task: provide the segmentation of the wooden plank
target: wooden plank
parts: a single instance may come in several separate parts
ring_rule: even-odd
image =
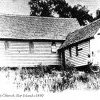
[[[60,63],[59,55],[56,53],[52,53],[51,50],[51,43],[53,42],[33,42],[34,44],[34,48],[32,48],[33,50],[30,54],[29,42],[27,41],[28,42],[8,41],[9,43],[9,48],[6,49],[8,50],[5,50],[4,41],[2,42],[0,42],[0,48],[1,46],[0,50],[3,52],[0,56],[1,58],[1,56],[5,59],[1,59],[0,61],[4,61],[4,64],[0,63],[0,66],[13,66],[11,67],[16,66],[28,66],[32,65],[30,66],[36,65],[41,63],[45,65],[45,64],[48,65],[59,65]],[[57,47],[58,49],[61,43],[60,42],[55,42],[57,43]]]
[[[78,47],[83,49],[77,53],[79,53],[77,57],[76,54],[76,49],[74,45],[72,48],[72,57],[70,57],[69,52],[68,50],[65,51],[65,55],[66,55],[65,59],[69,59],[71,62],[77,66],[80,66],[88,64],[87,63],[87,56],[89,53],[89,42],[86,42],[79,44]]]

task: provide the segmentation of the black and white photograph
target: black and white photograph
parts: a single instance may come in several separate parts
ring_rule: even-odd
[[[100,0],[0,0],[0,98],[8,98],[12,97],[23,98],[31,97],[32,99],[37,98],[42,98],[48,95],[56,96],[61,95],[63,99],[65,95],[66,99],[67,95],[71,94],[73,98],[78,96],[81,92],[82,97],[86,96],[85,92],[90,92],[88,96],[92,96],[100,90],[100,31]],[[91,94],[94,90],[95,92]],[[86,91],[82,93],[82,91]]]

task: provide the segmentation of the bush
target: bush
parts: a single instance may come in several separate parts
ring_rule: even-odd
[[[85,73],[84,75],[81,75],[76,79],[84,83],[90,82],[89,81],[89,79]]]

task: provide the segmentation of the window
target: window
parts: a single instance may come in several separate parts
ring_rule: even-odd
[[[9,45],[8,41],[5,41],[4,45],[5,43],[5,49],[6,51],[9,47]]]
[[[31,54],[33,51],[34,45],[32,41],[30,41],[29,44],[29,50]]]
[[[99,35],[100,35],[100,33],[96,34]]]
[[[78,56],[78,44],[76,47],[76,56]]]
[[[82,48],[78,48],[78,45],[76,45],[76,55],[77,57],[79,55],[79,51],[84,50]]]
[[[72,57],[71,46],[69,49],[69,53],[70,57]]]
[[[56,53],[57,51],[56,43],[54,42],[52,42],[51,51],[52,53]]]

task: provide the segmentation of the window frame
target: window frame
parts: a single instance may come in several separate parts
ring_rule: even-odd
[[[76,57],[79,56],[79,51],[83,50],[83,48],[79,48],[77,43],[76,48]]]
[[[69,47],[69,56],[72,57],[72,49],[73,48]]]
[[[29,44],[29,53],[33,53],[34,45],[33,41],[30,41]]]
[[[6,51],[9,47],[9,41],[5,40],[7,41],[4,41],[5,49]]]
[[[51,53],[57,53],[57,49],[56,42],[53,41],[51,45]],[[55,47],[56,51],[53,51],[53,47]]]

